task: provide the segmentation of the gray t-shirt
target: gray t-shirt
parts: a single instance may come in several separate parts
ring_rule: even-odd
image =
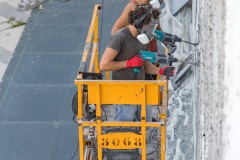
[[[132,58],[140,53],[140,50],[148,50],[148,44],[142,44],[137,38],[132,35],[128,27],[125,27],[119,31],[111,37],[109,42],[108,47],[118,51],[118,55],[115,57],[114,61],[123,61],[128,60]],[[144,80],[145,78],[145,73],[144,66],[140,67],[137,67],[140,69],[140,73],[138,74],[137,74],[133,72],[133,68],[124,68],[119,70],[113,71],[112,72],[112,79],[115,80]]]

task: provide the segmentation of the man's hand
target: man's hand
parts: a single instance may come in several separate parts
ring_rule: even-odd
[[[174,73],[175,67],[169,66],[164,67],[166,68],[160,68],[159,73],[160,75],[164,75],[168,77],[170,77],[174,76]]]
[[[127,64],[126,68],[134,67],[138,67],[143,65],[145,62],[143,59],[137,56],[134,56],[132,59],[128,60],[127,59]]]

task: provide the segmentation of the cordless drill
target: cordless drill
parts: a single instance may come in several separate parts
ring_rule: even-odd
[[[145,51],[141,50],[139,56],[144,60],[146,60],[154,64],[158,64],[162,63],[167,64],[172,68],[174,69],[174,67],[172,65],[173,62],[178,62],[178,59],[174,57],[170,54],[174,54],[172,53],[168,53],[169,56],[168,57],[165,55],[159,54],[155,52]],[[177,47],[173,44],[176,42],[182,42],[182,39],[175,35],[174,35],[157,30],[155,30],[154,33],[154,38],[159,41],[164,42],[169,42],[169,43],[173,48],[173,46]],[[136,67],[132,70],[137,74],[141,73],[140,72],[140,69],[137,67]],[[167,76],[167,79],[169,79],[169,76]],[[174,52],[175,50],[171,51]]]
[[[158,41],[165,42],[163,41],[168,42],[170,43],[173,44],[176,42],[182,42],[182,39],[180,38],[176,35],[174,35],[167,33],[157,30],[155,30],[154,33],[154,38],[158,40]]]
[[[141,50],[139,55],[143,60],[148,61],[154,64],[161,64],[159,63],[167,64],[174,69],[174,67],[172,67],[172,63],[177,62],[178,62],[178,59],[174,57],[171,55],[172,56],[168,56],[161,54],[160,54],[156,52],[145,51]],[[136,68],[133,68],[133,71],[137,74],[141,73],[140,72],[140,69],[138,67],[134,67]],[[169,76],[167,76],[167,79],[169,79]]]
[[[155,52],[145,51],[141,50],[139,56],[141,58],[146,61],[146,60],[152,63],[156,63],[157,55],[157,53]],[[140,69],[138,67],[134,67],[136,68],[133,68],[134,73],[139,74],[140,73]]]
[[[178,59],[173,56],[172,54],[175,52],[176,48],[175,42],[183,42],[195,45],[197,44],[192,44],[194,43],[184,41],[176,35],[171,35],[173,34],[163,32],[158,30],[155,30],[154,33],[154,38],[159,41],[163,42],[167,42],[169,43],[168,46],[169,51],[168,56],[169,57],[165,56],[165,58],[162,58],[158,60],[161,61],[159,60],[163,61],[159,63],[163,63],[168,64],[171,69],[175,69],[174,68],[171,63],[178,62]],[[167,76],[165,77],[168,79],[171,77]]]
[[[164,42],[169,42],[170,44],[174,44],[176,42],[182,42],[190,44],[195,46],[195,48],[198,44],[199,43],[194,43],[183,40],[176,35],[173,35],[169,33],[164,32],[157,30],[155,30],[153,34],[154,34],[154,38],[159,41]]]

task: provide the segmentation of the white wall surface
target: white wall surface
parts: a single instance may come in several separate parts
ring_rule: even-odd
[[[226,22],[225,45],[225,77],[224,81],[225,91],[225,98],[226,102],[224,108],[226,116],[225,122],[223,130],[224,130],[224,144],[225,142],[224,160],[235,160],[240,159],[239,154],[240,156],[239,146],[240,148],[240,43],[240,16],[239,12],[240,6],[240,0],[225,0],[226,6]]]

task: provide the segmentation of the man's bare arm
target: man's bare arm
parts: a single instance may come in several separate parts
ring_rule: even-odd
[[[148,61],[146,61],[144,66],[145,68],[145,72],[149,74],[151,74],[158,75],[159,73],[159,69],[161,69],[157,67],[150,62]]]
[[[124,10],[123,11],[121,15],[117,20],[114,25],[111,32],[112,35],[118,30],[125,27],[129,24],[128,19],[129,19],[128,15],[130,11],[135,9],[136,7],[137,6],[133,3],[128,3]]]
[[[128,61],[114,61],[114,59],[117,55],[118,53],[117,51],[113,49],[108,47],[105,51],[100,62],[100,70],[107,71],[118,70],[124,68],[126,68],[127,62]]]

